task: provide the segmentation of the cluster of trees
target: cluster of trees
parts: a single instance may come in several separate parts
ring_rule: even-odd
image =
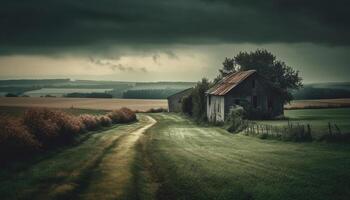
[[[123,98],[132,99],[165,99],[169,96],[182,90],[183,89],[141,89],[139,90],[128,90],[123,93]]]
[[[204,78],[199,82],[198,82],[192,91],[190,95],[186,96],[182,101],[182,112],[192,117],[198,121],[206,121],[206,97],[205,93],[212,85],[212,84],[208,79]]]
[[[281,60],[277,60],[276,56],[264,49],[257,49],[256,51],[250,52],[241,52],[232,58],[225,58],[222,69],[219,70],[220,74],[214,81],[215,82],[219,81],[228,74],[238,71],[256,70],[259,74],[271,82],[273,86],[281,91],[283,99],[285,103],[290,102],[293,98],[292,92],[299,89],[303,86],[302,79],[299,74],[299,71],[294,69]]]
[[[70,94],[66,94],[65,97],[74,98],[111,98],[113,97],[112,94],[108,93],[68,93]]]
[[[200,121],[206,121],[206,96],[205,92],[212,86],[217,83],[226,76],[232,73],[239,71],[256,70],[259,74],[271,82],[273,86],[281,91],[282,97],[285,103],[290,101],[293,97],[292,92],[301,88],[302,86],[302,79],[299,75],[299,71],[296,70],[289,66],[284,62],[276,59],[276,56],[266,50],[257,49],[256,51],[250,52],[241,52],[232,58],[225,58],[222,68],[219,70],[219,74],[212,83],[207,79],[203,78],[201,82],[198,82],[193,91],[189,96],[184,98],[182,102],[182,108],[183,112]]]

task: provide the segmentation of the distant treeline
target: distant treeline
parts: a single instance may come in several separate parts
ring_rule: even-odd
[[[123,97],[123,98],[134,99],[166,99],[167,97],[183,90],[184,89],[144,89],[140,90],[129,90],[124,92]]]
[[[48,85],[60,83],[65,83],[70,82],[70,79],[35,79],[19,79],[17,80],[0,80],[0,85]]]
[[[32,86],[24,87],[8,86],[9,87],[5,86],[4,87],[0,87],[0,92],[6,93],[10,93],[14,94],[19,95],[25,92],[35,90],[40,89],[40,87],[36,87]]]
[[[70,94],[66,94],[65,97],[74,98],[111,98],[113,97],[112,94],[106,93],[68,93]]]
[[[294,99],[298,100],[315,99],[327,99],[346,98],[350,98],[350,90],[343,89],[325,88],[315,88],[310,86],[306,86],[301,89],[300,90],[293,93]]]

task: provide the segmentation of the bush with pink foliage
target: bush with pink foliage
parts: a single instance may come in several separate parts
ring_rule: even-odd
[[[100,121],[101,126],[106,127],[108,127],[112,125],[112,121],[110,117],[109,119],[109,117],[105,115],[102,115],[98,117],[99,123]]]
[[[10,160],[17,157],[23,157],[30,153],[37,151],[41,146],[39,142],[35,138],[35,136],[30,133],[27,128],[19,118],[0,117],[0,161]]]
[[[136,120],[136,116],[134,112],[126,108],[119,109],[105,115],[96,116],[94,115],[85,114],[78,116],[74,116],[58,110],[43,108],[29,108],[21,118],[0,117],[0,162],[2,158],[13,157],[18,157],[40,149],[47,149],[66,144],[72,142],[75,136],[86,131],[97,130],[102,127],[106,127],[110,126],[114,123],[128,123]]]
[[[112,119],[113,123],[127,123],[131,122],[136,121],[136,113],[131,110],[127,108],[120,108],[122,109],[112,111],[112,112],[107,115]]]
[[[86,130],[90,131],[92,130],[96,130],[101,127],[99,120],[97,116],[86,114],[82,114],[84,115],[80,115],[79,117],[81,121],[84,125]]]

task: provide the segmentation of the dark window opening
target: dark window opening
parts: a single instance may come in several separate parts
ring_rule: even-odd
[[[211,105],[211,96],[209,96],[208,99],[209,105]]]
[[[255,80],[252,80],[252,88],[255,88],[256,84],[255,86]]]
[[[270,111],[273,107],[273,102],[272,98],[268,98],[268,108]]]
[[[235,102],[236,105],[240,105],[240,100],[238,99],[236,99]]]
[[[252,98],[253,103],[253,107],[256,108],[257,108],[258,104],[258,101],[257,96],[253,96],[253,100]]]

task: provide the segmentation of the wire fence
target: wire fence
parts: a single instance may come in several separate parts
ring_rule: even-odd
[[[286,125],[274,125],[258,123],[253,121],[244,121],[243,124],[244,129],[243,130],[243,134],[257,136],[263,139],[270,138],[275,138],[288,141],[298,141],[303,142],[315,140],[332,139],[344,138],[344,136],[348,137],[349,134],[343,133],[337,124],[329,122],[320,130],[319,127],[314,127],[308,123],[295,123],[288,121]]]

